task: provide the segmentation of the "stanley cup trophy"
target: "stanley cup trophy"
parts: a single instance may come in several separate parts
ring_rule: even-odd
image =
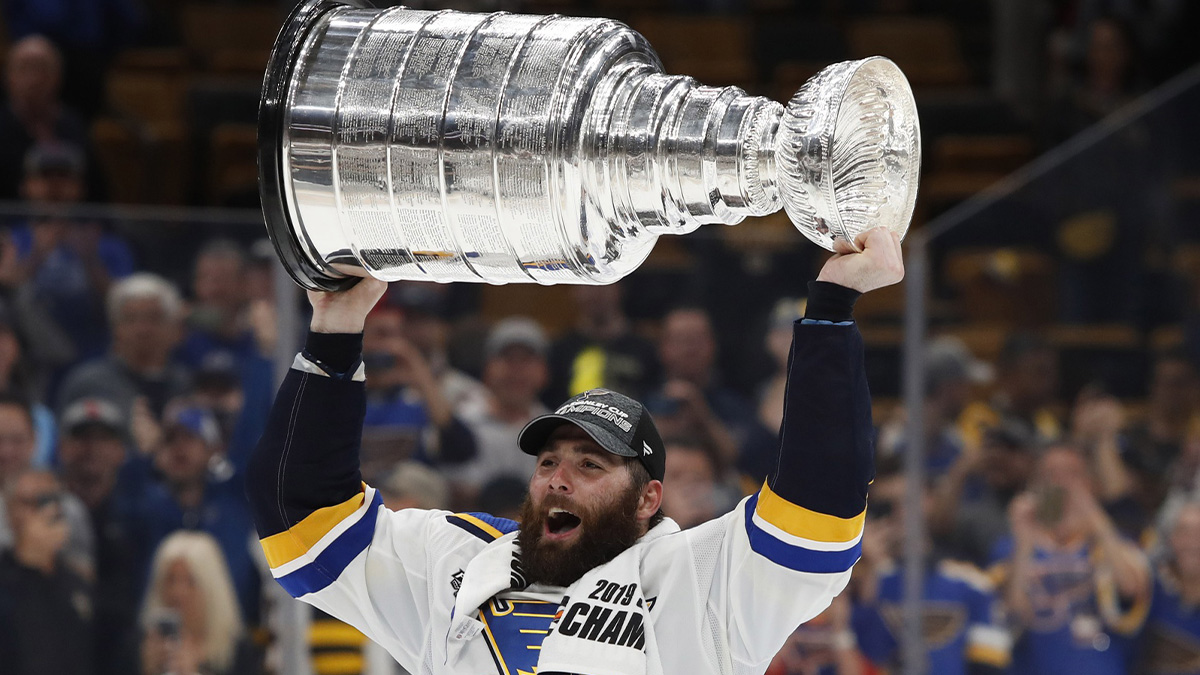
[[[894,63],[881,57],[831,65],[806,83],[787,106],[728,87],[704,87],[689,77],[667,75],[646,39],[620,22],[605,19],[374,8],[360,0],[306,0],[291,14],[277,41],[266,76],[259,123],[260,188],[268,229],[279,256],[297,282],[310,289],[341,290],[367,274],[386,281],[410,280],[603,284],[621,279],[645,261],[659,235],[688,233],[705,223],[735,223],[783,209],[803,234],[826,249],[879,225],[904,234],[913,212],[920,159],[918,119],[909,84]]]

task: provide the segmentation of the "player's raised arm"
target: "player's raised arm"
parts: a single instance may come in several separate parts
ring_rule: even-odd
[[[247,475],[247,492],[267,559],[277,580],[296,598],[321,590],[333,582],[344,567],[370,543],[379,497],[364,488],[359,469],[359,452],[366,403],[362,362],[362,333],[365,317],[384,292],[388,284],[372,279],[365,279],[348,291],[339,293],[309,293],[315,311],[305,347],[281,386],[263,435],[251,459]],[[342,534],[331,541],[321,540],[335,528],[343,528]]]
[[[802,572],[833,573],[846,571],[858,560],[868,484],[874,476],[871,405],[864,365],[862,340],[850,313],[859,294],[898,282],[904,276],[899,237],[880,227],[860,237],[861,252],[842,252],[831,258],[811,285],[805,318],[795,325],[777,459],[747,523],[752,549],[780,565]]]

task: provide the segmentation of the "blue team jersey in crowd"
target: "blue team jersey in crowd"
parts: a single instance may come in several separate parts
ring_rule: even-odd
[[[1200,674],[1200,606],[1187,603],[1182,596],[1172,573],[1164,568],[1158,575],[1143,637],[1139,672],[1148,675],[1183,675]]]
[[[924,581],[923,630],[928,652],[928,672],[940,675],[966,675],[971,664],[979,664],[998,671],[1009,665],[1011,643],[991,581],[979,570],[966,562],[942,561],[927,573]],[[879,580],[878,599],[874,605],[858,604],[854,608],[853,623],[861,651],[875,664],[886,667],[899,663],[899,638],[903,629],[903,575],[900,569],[885,571]]]
[[[1014,644],[1012,673],[1023,675],[1059,675],[1063,673],[1078,673],[1090,675],[1125,675],[1131,671],[1137,635],[1145,620],[1149,602],[1127,603],[1119,599],[1111,574],[1098,565],[1100,558],[1099,550],[1085,541],[1076,546],[1052,551],[1035,546],[1028,595],[1034,614],[1032,622]],[[1013,550],[1012,537],[999,542],[995,551],[998,559],[1008,560]],[[1000,573],[1007,573],[1007,564],[1001,564]]]

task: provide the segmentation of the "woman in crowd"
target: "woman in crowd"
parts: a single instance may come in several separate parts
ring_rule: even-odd
[[[229,572],[219,547],[211,536],[200,532],[179,531],[166,538],[155,554],[150,582],[142,613],[143,638],[142,651],[142,675],[253,675],[261,671],[261,660],[247,639]]]

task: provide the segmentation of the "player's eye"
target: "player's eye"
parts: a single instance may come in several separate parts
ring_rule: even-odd
[[[590,469],[599,469],[604,468],[596,463],[592,461],[584,461],[584,467]]]
[[[540,461],[540,466],[545,467],[553,467],[556,461],[550,458],[546,458]]]

